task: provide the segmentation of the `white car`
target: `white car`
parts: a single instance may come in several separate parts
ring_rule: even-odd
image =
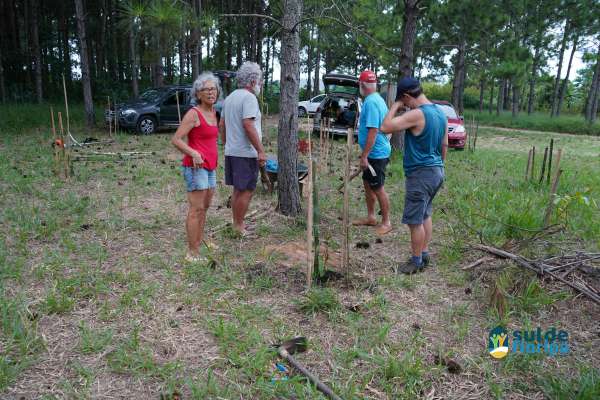
[[[325,97],[325,94],[321,94],[314,97],[309,100],[298,102],[298,117],[306,117],[306,115],[313,115],[316,111],[319,105]]]

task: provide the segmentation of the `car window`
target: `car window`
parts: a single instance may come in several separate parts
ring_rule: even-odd
[[[448,118],[455,119],[459,118],[458,117],[454,108],[448,105],[442,104],[437,104],[438,107],[440,107],[446,116]]]
[[[358,95],[359,91],[360,90],[356,87],[344,85],[340,85],[330,84],[331,85],[326,85],[326,92],[331,93],[343,93],[347,94]]]
[[[177,105],[176,93],[174,91],[172,94],[167,97],[163,103],[163,105],[167,106],[172,105]],[[179,91],[179,104],[182,105],[187,104],[187,100],[186,93],[185,91]]]
[[[317,95],[319,96],[315,96],[311,101],[313,103],[321,102],[325,96],[326,95]]]
[[[154,89],[150,89],[140,94],[140,99],[150,102],[156,101],[157,100],[163,95],[164,91]]]

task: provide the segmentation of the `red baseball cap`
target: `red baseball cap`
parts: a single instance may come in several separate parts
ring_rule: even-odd
[[[366,70],[361,73],[359,77],[359,81],[369,83],[377,83],[377,79],[376,75],[373,71],[367,70]]]

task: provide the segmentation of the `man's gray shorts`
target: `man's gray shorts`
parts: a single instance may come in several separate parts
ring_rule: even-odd
[[[410,225],[420,225],[425,220],[433,214],[432,203],[435,196],[442,185],[444,180],[444,171],[443,167],[423,167],[409,173],[406,177],[405,184],[405,202],[402,223]]]

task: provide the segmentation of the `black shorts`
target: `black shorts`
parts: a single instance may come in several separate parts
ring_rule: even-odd
[[[387,165],[389,162],[389,158],[379,159],[374,159],[368,158],[368,163],[372,166],[374,171],[376,175],[374,176],[369,168],[365,169],[363,173],[362,179],[368,184],[371,189],[376,190],[383,186],[385,181],[385,172]]]
[[[226,185],[231,185],[236,189],[240,191],[251,190],[255,190],[257,182],[259,169],[258,160],[257,158],[240,157],[232,156],[225,156],[225,181]]]

